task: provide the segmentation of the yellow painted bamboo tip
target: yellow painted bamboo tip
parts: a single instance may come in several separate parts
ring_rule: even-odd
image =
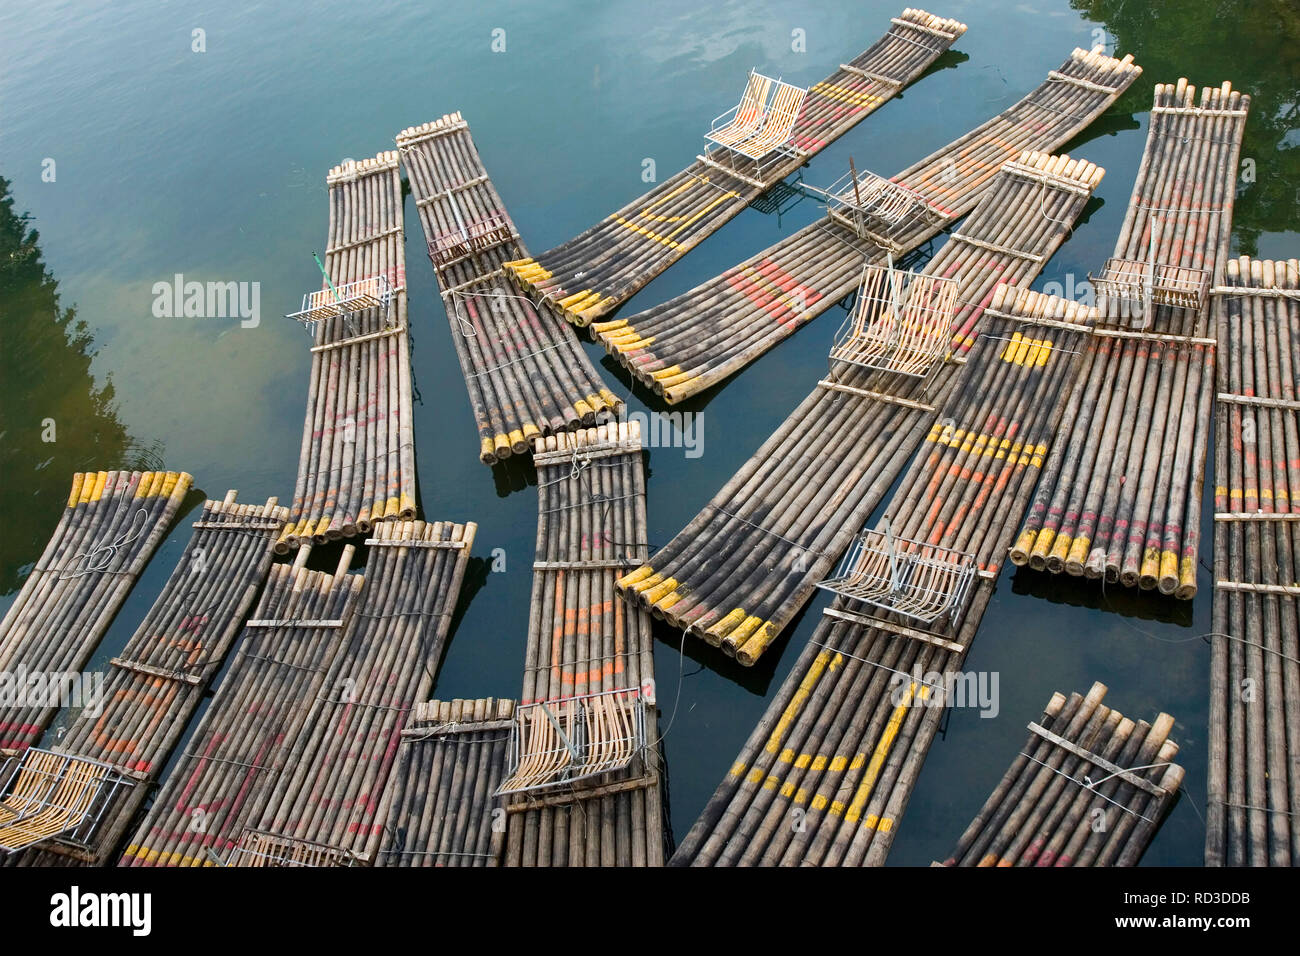
[[[494,446],[490,437],[483,437],[481,440],[480,456],[483,461],[490,463],[495,462]]]
[[[161,496],[170,497],[179,484],[180,474],[168,472],[165,476],[162,487],[160,492]]]
[[[83,501],[87,503],[98,500],[102,497],[108,478],[108,473],[100,471],[96,473],[93,482],[88,483],[83,492],[84,496]],[[135,497],[143,497],[142,490],[145,486],[146,479],[153,473],[144,472],[136,489]]]
[[[313,539],[318,538],[325,538],[331,522],[331,516],[322,516],[309,534]]]
[[[656,380],[666,390],[672,388],[676,389],[680,386],[694,380],[696,376],[689,372],[680,372],[675,375]]]
[[[616,582],[616,586],[620,588],[628,588],[642,581],[654,573],[652,567],[647,564],[636,569],[620,578]]]
[[[383,518],[388,519],[397,517],[401,511],[399,498],[395,496],[386,499],[384,505]]]
[[[738,626],[747,616],[744,610],[740,608],[736,608],[706,630],[706,635],[720,640]]]
[[[589,415],[594,416],[595,411],[584,399],[580,399],[574,402],[574,408],[579,418],[585,419]]]
[[[669,379],[682,374],[682,371],[679,365],[675,365],[656,371],[651,374],[652,380],[661,381],[665,379]]]
[[[1196,566],[1192,557],[1183,557],[1180,562],[1179,575],[1179,586],[1174,592],[1175,597],[1182,600],[1190,600],[1197,594]]]
[[[662,573],[652,573],[649,577],[645,578],[637,583],[629,586],[629,589],[640,596],[648,589],[652,588],[664,579]]]
[[[773,623],[768,621],[737,651],[736,659],[743,666],[752,666],[768,647],[776,636],[778,632]]]
[[[540,429],[534,424],[530,422],[522,425],[522,433],[525,439],[530,442],[541,435]]]
[[[68,500],[68,507],[73,508],[77,505],[81,492],[85,477],[84,473],[74,473]]]
[[[1028,563],[1030,554],[1033,548],[1034,542],[1037,535],[1034,531],[1027,530],[1022,532],[1010,551],[1010,560],[1017,566],[1023,566]]]
[[[667,611],[682,600],[683,596],[680,591],[674,590],[657,601],[657,607],[663,611]]]
[[[585,289],[562,298],[558,300],[558,305],[562,308],[569,309],[575,307],[581,302],[595,294],[591,289]]]
[[[592,393],[586,396],[585,401],[590,408],[594,411],[603,408],[605,404],[602,397],[599,393]]]
[[[1071,567],[1079,569],[1075,571],[1066,571],[1077,576],[1087,564],[1091,539],[1086,537],[1079,537],[1070,542],[1069,548],[1065,563],[1067,569]]]
[[[746,642],[749,638],[762,624],[762,619],[756,616],[750,615],[727,636],[728,640],[734,642],[738,648]]]
[[[675,578],[669,577],[651,587],[641,592],[645,600],[650,604],[657,604],[659,599],[675,589],[678,583]]]
[[[599,334],[621,329],[628,327],[628,321],[625,319],[616,319],[608,321],[592,323],[591,327],[593,331]]]
[[[525,437],[522,428],[511,430],[507,436],[513,453],[520,454],[527,452],[528,448],[528,442]]]
[[[623,401],[611,391],[603,386],[599,391],[600,396],[605,402],[608,407],[615,410],[623,405]]]
[[[1179,556],[1177,552],[1163,548],[1160,555],[1159,574],[1161,581],[1160,590],[1164,593],[1172,593],[1179,579]],[[1169,582],[1166,590],[1165,581]]]
[[[509,452],[510,444],[508,437],[505,433],[496,433],[492,439],[492,446],[495,454],[499,457],[508,457],[501,452]]]
[[[399,512],[403,514],[412,514],[415,510],[415,503],[412,496],[404,492],[398,497]]]
[[[588,313],[595,311],[604,311],[604,307],[605,297],[598,293],[593,291],[590,299],[582,303],[578,310],[584,317]]]

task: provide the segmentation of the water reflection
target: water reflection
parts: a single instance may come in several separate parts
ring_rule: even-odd
[[[57,281],[43,261],[37,231],[26,214],[16,213],[8,179],[0,176],[0,353],[3,357],[4,401],[0,403],[0,474],[4,475],[5,495],[23,506],[7,510],[6,521],[7,546],[0,557],[0,594],[9,594],[19,588],[29,566],[40,556],[64,503],[72,474],[78,470],[150,467],[161,459],[161,447],[134,442],[118,418],[112,381],[97,382],[90,368],[95,352],[92,334],[73,306],[62,305]]]

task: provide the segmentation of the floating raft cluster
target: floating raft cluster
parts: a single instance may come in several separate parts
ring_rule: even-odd
[[[77,672],[87,661],[167,530],[191,485],[191,475],[182,472],[117,472],[75,473],[68,501],[55,532],[0,625],[0,671],[15,676]],[[37,743],[59,708],[40,701],[17,701],[0,708],[0,750],[22,750]]]
[[[324,683],[329,664],[342,642],[343,630],[355,606],[363,582],[362,575],[346,573],[355,549],[347,544],[334,574],[302,568],[309,550],[301,550],[295,563],[273,565],[252,619],[246,621],[233,662],[218,687],[214,699],[125,850],[120,866],[223,866],[225,855],[235,846],[250,818],[260,809],[286,766],[292,744]]]
[[[1300,865],[1300,648],[1297,644],[1300,585],[1300,408],[1300,261],[1228,261],[1225,285],[1216,290],[1214,309],[1219,353],[1216,402],[1214,581],[1206,865]]]
[[[624,422],[541,439],[534,449],[539,491],[539,519],[523,691],[515,719],[520,746],[503,788],[508,821],[505,863],[513,866],[663,865],[664,827],[653,675],[653,645],[649,616],[616,598],[614,583],[621,572],[643,561],[647,551],[644,471],[639,424]],[[586,737],[582,761],[568,759],[540,705],[556,717],[570,740]],[[628,726],[628,717],[638,717],[644,723]]]
[[[368,533],[376,521],[415,517],[415,470],[401,183],[397,153],[390,151],[360,162],[350,161],[329,170],[330,223],[324,268],[330,279],[297,316],[314,330],[310,381],[300,460],[290,521],[276,550],[281,554],[306,542],[318,543]]]
[[[505,266],[518,283],[569,320],[582,327],[612,311],[761,195],[914,81],[965,33],[965,24],[910,8],[893,20],[890,30],[869,49],[809,89],[791,134],[788,153],[762,165],[736,156],[737,166],[730,170],[701,158],[588,230],[534,259],[521,256]]]
[[[523,243],[480,159],[465,120],[457,113],[403,131],[395,138],[408,173],[480,437],[482,459],[486,464],[527,452],[534,438],[606,421],[621,408],[623,402],[605,387],[574,333],[565,323],[512,290],[503,275],[503,263],[527,255]]]
[[[157,600],[119,656],[112,659],[105,682],[102,705],[79,714],[53,750],[79,761],[94,761],[111,766],[133,784],[117,792],[111,805],[95,807],[92,819],[46,843],[30,862],[46,866],[58,861],[56,854],[93,864],[103,863],[119,842],[220,667],[269,570],[273,545],[289,515],[272,497],[265,505],[238,504],[233,490],[222,500],[208,500],[193,527],[193,534]]]
[[[496,793],[505,777],[515,701],[493,698],[473,700],[434,701],[415,705],[402,737],[388,820],[376,865],[411,867],[444,866],[500,866],[505,844],[506,823],[503,803]]]
[[[673,865],[881,865],[885,861],[923,762],[947,706],[980,707],[978,680],[960,671],[1062,415],[1062,401],[1078,369],[1076,346],[1087,335],[1091,310],[1067,300],[1005,286],[998,287],[968,353],[961,380],[887,508],[897,540],[911,539],[930,557],[961,555],[973,574],[974,587],[951,590],[945,619],[923,627],[906,614],[841,594],[836,597],[729,772],[673,857]],[[892,596],[900,608],[922,593],[926,579],[914,574]],[[850,569],[856,578],[888,578],[867,561]]]
[[[400,735],[407,713],[427,697],[441,660],[477,525],[415,522],[380,524],[367,544],[370,548],[361,596],[341,648],[294,744],[269,800],[228,859],[228,866],[323,865],[323,861],[372,863],[382,838],[389,805],[386,793],[396,759]]]
[[[821,383],[687,527],[643,565],[619,581],[619,589],[658,616],[749,664],[758,659],[806,600],[889,489],[922,439],[962,368],[961,355],[971,345],[984,312],[1002,283],[1030,283],[1066,236],[1104,172],[1094,164],[1028,152],[998,174],[958,236],[944,246],[923,271],[926,276],[951,278],[957,286],[951,353],[923,379],[849,365]]]
[[[1180,748],[1169,736],[1175,720],[1163,712],[1152,722],[1135,721],[1100,703],[1108,688],[1095,682],[1087,695],[1054,693],[1039,722],[1031,722],[1026,744],[942,866],[1000,867],[1135,866],[1153,837],[1181,785],[1185,770],[1172,762]]]
[[[890,179],[904,189],[912,204],[896,226],[872,237],[850,216],[830,214],[696,288],[641,313],[591,325],[596,338],[637,379],[671,404],[688,398],[734,374],[857,289],[864,262],[884,263],[890,251],[896,260],[970,212],[1003,164],[1025,150],[1051,151],[1066,143],[1109,107],[1142,72],[1128,56],[1121,60],[1078,49],[1038,87],[1007,110]],[[885,185],[857,173],[859,196]]]
[[[1203,475],[1210,428],[1215,341],[1210,335],[1208,291],[1211,279],[1219,283],[1228,253],[1239,153],[1250,98],[1223,86],[1203,89],[1197,105],[1195,88],[1182,81],[1157,85],[1147,146],[1115,253],[1096,282],[1100,317],[1086,367],[1069,402],[1072,429],[1069,440],[1058,445],[1012,557],[1016,564],[1149,589],[1187,600],[1195,596]]]

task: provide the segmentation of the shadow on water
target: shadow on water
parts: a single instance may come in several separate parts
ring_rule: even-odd
[[[1011,577],[1012,593],[1036,598],[1056,604],[1117,613],[1126,617],[1163,623],[1189,628],[1194,624],[1194,602],[1176,599],[1159,593],[1114,585],[1104,587],[1096,580],[1037,571],[1020,566]]]
[[[7,547],[0,561],[0,594],[13,593],[21,584],[27,568],[39,558],[65,501],[75,471],[156,468],[162,462],[162,445],[134,441],[119,420],[112,381],[97,382],[90,366],[96,352],[91,331],[74,306],[62,306],[57,281],[43,261],[37,233],[26,214],[16,214],[8,180],[0,176],[0,355],[4,356],[4,400],[0,404],[0,471],[4,476],[6,496],[25,505],[9,511],[6,518]]]
[[[491,470],[497,498],[506,498],[513,493],[523,490],[528,487],[537,485],[537,475],[535,466],[530,455],[512,455],[512,456],[491,466]]]

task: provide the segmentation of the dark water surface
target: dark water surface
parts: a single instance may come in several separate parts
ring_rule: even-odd
[[[309,11],[287,4],[89,2],[5,3],[0,15],[0,347],[0,613],[8,606],[55,524],[74,470],[159,466],[194,473],[196,489],[218,499],[233,486],[247,502],[293,494],[309,365],[308,339],[284,317],[320,279],[310,255],[325,243],[327,168],[389,148],[400,128],[463,110],[487,167],[532,252],[547,250],[643,192],[643,159],[654,159],[661,180],[693,159],[710,119],[734,104],[751,66],[809,86],[881,36],[902,2],[584,2],[318,3]],[[816,158],[802,175],[819,186],[839,177],[851,154],[859,166],[890,175],[1010,105],[1080,46],[1133,54],[1146,73],[1110,112],[1067,149],[1108,169],[1089,214],[1035,284],[1079,282],[1102,265],[1117,235],[1145,140],[1152,84],[1185,76],[1198,85],[1228,81],[1255,97],[1242,156],[1255,162],[1236,206],[1234,253],[1294,258],[1300,181],[1300,15],[1291,1],[1175,3],[947,1],[931,9],[971,27],[935,70]],[[958,709],[933,747],[890,856],[893,864],[926,864],[947,851],[1014,756],[1051,693],[1108,683],[1108,703],[1135,718],[1174,713],[1186,790],[1143,862],[1199,865],[1203,840],[1210,578],[1202,569],[1200,597],[1185,604],[1026,573],[1004,574],[966,666],[998,674],[1000,714],[992,720]],[[486,469],[412,202],[407,201],[407,252],[416,385],[415,431],[423,516],[479,522],[479,534],[459,620],[434,692],[440,697],[515,696],[520,686],[536,518],[535,475],[525,464]],[[751,670],[689,643],[681,659],[677,633],[658,632],[657,669],[676,835],[686,832],[816,625],[821,598]],[[815,384],[841,313],[832,311],[729,382],[685,406],[703,415],[703,455],[659,447],[649,454],[650,543],[660,546],[686,523]],[[819,216],[808,199],[777,215],[748,210],[624,306],[629,315],[690,288]],[[179,273],[188,280],[260,282],[261,320],[155,318],[152,286]],[[94,660],[100,666],[121,647],[156,595],[190,533],[182,521],[159,550]],[[505,553],[505,573],[488,572],[494,548]],[[44,419],[55,419],[57,441],[40,440]],[[506,52],[491,52],[494,29],[505,30]],[[806,53],[792,50],[793,30],[806,36]],[[206,52],[193,52],[194,30],[203,29]]]

